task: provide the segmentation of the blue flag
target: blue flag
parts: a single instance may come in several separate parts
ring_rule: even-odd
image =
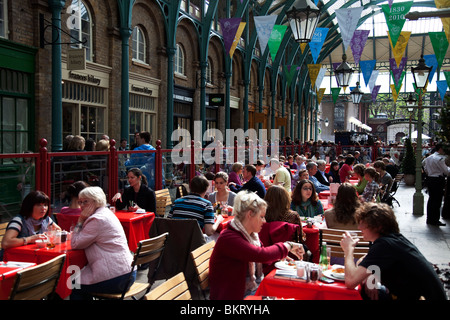
[[[312,38],[310,42],[309,43],[311,54],[313,58],[314,63],[317,64],[317,60],[321,50],[326,38],[329,28],[316,28],[316,29]]]
[[[360,65],[361,71],[362,72],[365,83],[365,84],[367,87],[372,73],[376,65],[376,60],[366,60],[364,61],[360,61]]]

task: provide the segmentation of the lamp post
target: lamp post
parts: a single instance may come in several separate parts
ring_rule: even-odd
[[[408,134],[409,139],[411,139],[412,129],[412,117],[414,109],[415,103],[416,105],[416,100],[414,97],[413,93],[409,93],[408,99],[405,100],[408,112],[410,113],[409,122],[409,136]]]
[[[360,84],[358,81],[356,84],[356,87],[350,92],[352,99],[352,100],[354,104],[359,105],[364,94],[359,88]]]
[[[309,43],[311,40],[316,28],[320,18],[320,9],[310,0],[297,0],[292,5],[286,13],[287,18],[289,22],[295,41],[299,43]]]
[[[339,87],[343,87],[344,89],[349,85],[354,69],[346,62],[347,58],[346,54],[344,53],[342,57],[343,61],[336,69],[335,72],[335,76]]]
[[[413,215],[424,215],[424,196],[422,193],[422,169],[421,165],[422,155],[422,111],[423,103],[422,98],[423,92],[428,82],[428,80],[432,67],[426,66],[425,61],[422,54],[417,67],[412,67],[411,69],[416,87],[419,92],[418,107],[417,105],[418,112],[417,135],[416,160],[415,191],[413,198]]]

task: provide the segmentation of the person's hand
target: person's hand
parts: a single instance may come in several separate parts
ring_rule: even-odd
[[[305,252],[303,245],[299,243],[292,242],[288,243],[291,245],[291,250],[289,251],[301,260],[303,259],[303,254],[304,256]]]
[[[216,223],[221,223],[224,219],[223,215],[221,214],[219,214],[216,218]]]
[[[351,252],[353,252],[354,247],[355,247],[359,240],[360,239],[353,239],[351,235],[347,230],[343,235],[343,236],[340,242],[340,245],[343,250],[345,255],[346,255]]]
[[[136,212],[139,208],[139,206],[135,205],[133,206],[128,206],[128,211],[132,212]]]
[[[82,223],[96,211],[97,207],[95,203],[90,203],[92,204],[87,205],[82,211],[80,216],[78,222]]]
[[[122,197],[121,193],[116,193],[112,198],[112,202],[114,202],[114,203],[118,200],[120,200],[122,203]]]

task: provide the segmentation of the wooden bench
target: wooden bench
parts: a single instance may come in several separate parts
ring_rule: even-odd
[[[6,228],[8,224],[8,222],[4,223],[1,223],[0,226],[0,244],[6,231]]]
[[[156,201],[156,214],[160,216],[164,216],[165,215],[166,207],[172,205],[171,196],[170,197],[169,189],[166,188],[161,190],[155,191]]]

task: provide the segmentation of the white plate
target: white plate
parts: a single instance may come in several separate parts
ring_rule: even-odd
[[[345,281],[345,274],[341,274],[333,273],[332,270],[327,270],[323,272],[323,275],[334,280],[341,281]]]
[[[276,262],[274,266],[278,269],[283,270],[287,270],[289,271],[296,270],[296,266],[294,265],[289,265],[287,261],[285,260],[281,261]]]

